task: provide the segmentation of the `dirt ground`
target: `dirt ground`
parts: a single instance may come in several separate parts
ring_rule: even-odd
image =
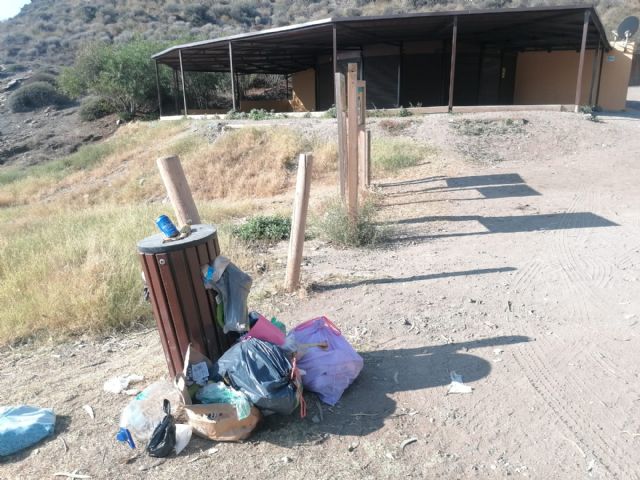
[[[155,330],[144,330],[106,339],[90,339],[3,351],[0,361],[0,404],[35,404],[54,408],[59,418],[55,436],[0,463],[0,478],[51,478],[57,472],[75,472],[96,478],[228,478],[232,479],[301,478],[487,478],[640,479],[640,189],[640,118],[604,115],[599,123],[571,113],[526,112],[508,118],[527,119],[517,133],[461,137],[449,122],[506,119],[506,114],[450,116],[438,115],[411,119],[411,134],[437,146],[437,159],[405,171],[400,179],[375,181],[381,201],[380,220],[387,228],[387,241],[377,250],[340,250],[314,239],[305,246],[304,280],[312,285],[307,294],[272,297],[261,307],[290,325],[326,313],[365,357],[365,370],[336,407],[320,406],[313,394],[307,393],[308,417],[268,417],[245,444],[216,444],[195,437],[181,456],[159,463],[145,455],[125,464],[132,452],[114,440],[119,414],[130,398],[102,392],[103,381],[117,374],[138,373],[152,381],[165,374],[164,360]],[[473,390],[471,394],[447,394],[451,372],[456,371]],[[287,245],[279,243],[271,252],[283,261]],[[89,404],[95,413],[95,421],[82,408]]]

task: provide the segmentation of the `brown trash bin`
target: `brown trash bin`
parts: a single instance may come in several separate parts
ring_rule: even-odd
[[[231,346],[231,339],[226,336],[216,320],[215,293],[204,288],[201,270],[202,266],[211,263],[220,253],[216,228],[210,225],[198,224],[192,226],[191,236],[178,241],[163,243],[165,237],[162,233],[142,239],[137,245],[144,275],[149,291],[154,316],[156,321],[169,371],[172,377],[183,370],[184,359],[189,343],[214,362]]]

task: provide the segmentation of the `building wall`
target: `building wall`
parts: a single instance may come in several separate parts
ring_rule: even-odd
[[[315,69],[307,69],[307,70],[296,73],[292,76],[292,92],[293,90],[291,105],[293,111],[316,111]]]
[[[576,78],[579,60],[579,53],[575,51],[557,51],[553,52],[525,52],[518,54],[514,98],[515,105],[573,104],[575,100]],[[599,101],[600,106],[608,110],[624,110],[631,66],[632,51],[623,52],[619,44],[611,52],[605,52],[603,65]],[[593,63],[595,51],[589,50],[585,54],[580,104],[588,104],[591,85]]]

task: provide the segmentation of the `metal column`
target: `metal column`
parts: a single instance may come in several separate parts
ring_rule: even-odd
[[[233,53],[232,44],[230,41],[228,45],[229,47],[229,54],[230,74],[231,78],[232,98],[232,107],[235,112],[237,108],[236,101],[236,78],[233,66]]]
[[[450,71],[449,94],[448,107],[449,112],[452,112],[453,102],[455,72],[456,52],[457,44],[458,16],[454,17],[452,40],[451,60]]]

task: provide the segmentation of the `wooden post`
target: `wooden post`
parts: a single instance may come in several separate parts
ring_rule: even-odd
[[[182,55],[182,49],[178,50],[179,56],[180,69],[181,73],[181,78],[183,94],[184,112],[184,116],[188,115],[187,107],[186,90],[185,78],[184,73]]]
[[[178,79],[177,70],[173,69],[174,90],[174,94],[173,96],[174,98],[175,110],[177,116],[179,113],[178,97],[177,96],[179,88],[178,87]]]
[[[367,170],[368,172],[367,143],[366,118],[366,81],[360,80],[357,83],[357,87],[358,125],[358,182],[360,190],[363,191],[369,187]]]
[[[457,42],[458,16],[454,17],[452,40],[452,45],[451,58],[450,73],[449,90],[448,109],[450,113],[452,111],[453,103],[455,72],[456,54]]]
[[[159,110],[159,116],[162,117],[162,102],[160,86],[159,78],[158,63],[156,59],[155,64],[155,71],[156,81],[157,91]]]
[[[349,63],[348,67],[347,86],[347,136],[348,140],[347,157],[347,179],[346,186],[347,212],[352,225],[356,224],[358,211],[358,101],[357,91],[358,71],[357,63]]]
[[[335,79],[336,115],[338,130],[338,170],[339,176],[340,194],[343,202],[346,202],[346,176],[347,154],[346,110],[346,88],[344,75],[340,73],[336,73],[334,77]]]
[[[311,154],[301,154],[299,157],[295,197],[294,201],[291,226],[291,230],[285,281],[285,289],[290,292],[294,291],[299,287],[300,273],[300,266],[303,254],[306,221],[310,191],[313,159]]]
[[[174,208],[179,226],[182,227],[188,223],[193,224],[200,224],[201,220],[181,164],[179,157],[175,156],[157,158],[157,165],[162,179],[171,202]]]
[[[601,84],[601,80],[603,65],[603,61],[606,51],[603,44],[600,57],[598,70],[597,85],[595,97],[595,105],[599,105],[600,88]]]
[[[584,63],[584,59],[587,39],[590,16],[590,11],[586,9],[584,16],[584,20],[582,37],[581,46],[578,69],[577,77],[575,103],[574,111],[577,113],[579,110],[581,98],[582,88],[582,78]]]
[[[233,65],[233,55],[232,44],[230,41],[228,45],[229,50],[229,54],[230,74],[231,78],[232,100],[232,107],[235,112],[236,110],[236,79],[234,70]]]

